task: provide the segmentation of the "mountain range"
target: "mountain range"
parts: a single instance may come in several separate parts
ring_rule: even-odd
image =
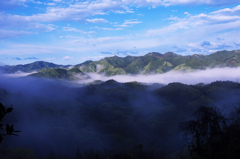
[[[30,76],[36,77],[40,77],[49,78],[58,79],[73,80],[86,79],[90,78],[89,76],[84,73],[79,69],[76,67],[74,67],[70,69],[56,68],[52,68],[40,70],[39,72],[31,74]]]
[[[156,52],[152,52],[147,54],[143,56],[132,56],[120,57],[116,56],[104,58],[98,61],[86,61],[82,63],[73,66],[69,65],[59,65],[52,63],[41,61],[37,61],[29,64],[12,66],[1,66],[0,69],[2,72],[9,73],[15,73],[19,71],[24,72],[29,72],[38,71],[38,73],[33,74],[33,76],[42,77],[65,78],[69,79],[73,79],[67,71],[70,67],[80,69],[81,75],[86,75],[83,73],[93,73],[104,74],[108,76],[120,75],[127,74],[147,74],[164,73],[173,70],[190,71],[199,69],[202,70],[207,68],[224,67],[236,67],[240,66],[240,50],[227,51],[225,50],[213,53],[209,55],[205,55],[197,54],[184,56],[176,54],[172,52],[168,52],[163,54]]]
[[[163,54],[155,52],[149,53],[143,56],[128,56],[123,58],[118,56],[108,57],[98,61],[88,61],[84,63],[76,65],[75,67],[79,67],[84,72],[89,72],[102,73],[108,75],[106,76],[111,76],[121,74],[145,74],[164,73],[173,70],[182,70],[189,71],[198,69],[202,69],[218,67],[236,67],[240,66],[240,53],[239,49],[234,51],[221,51],[208,55],[199,55],[199,54],[184,56],[178,55],[172,52],[170,52]]]

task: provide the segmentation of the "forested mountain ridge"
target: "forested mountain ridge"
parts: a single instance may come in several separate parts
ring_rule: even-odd
[[[74,67],[80,68],[81,71],[85,73],[93,73],[104,74],[108,76],[128,74],[147,74],[164,73],[173,70],[178,70],[189,71],[198,69],[203,70],[201,69],[220,67],[236,67],[240,66],[240,50],[236,50],[232,51],[220,51],[213,53],[209,55],[203,55],[197,54],[184,56],[176,54],[172,52],[168,52],[164,54],[159,53],[155,52],[149,53],[143,56],[131,56],[121,57],[115,56],[111,57],[107,57],[98,61],[86,61],[80,64],[75,65]],[[14,73],[19,71],[23,72],[27,72],[40,71],[44,69],[55,68],[63,68],[67,69],[70,65],[57,65],[52,63],[41,61],[36,62],[24,65],[8,66],[4,66],[0,67],[0,70],[7,73]]]
[[[128,56],[123,58],[115,56],[111,57],[107,57],[101,60],[77,65],[83,72],[90,72],[103,73],[109,76],[121,74],[145,74],[160,73],[164,73],[173,70],[191,70],[211,68],[218,67],[235,67],[240,66],[240,53],[239,49],[234,51],[221,51],[208,55],[198,55],[200,54],[190,55],[186,56],[178,55],[172,52],[170,52],[163,54],[155,52],[149,53],[143,56],[133,57],[135,56]]]
[[[59,65],[53,63],[42,61],[38,61],[28,64],[22,65],[8,66],[10,65],[1,66],[0,69],[1,70],[4,72],[9,73],[15,73],[19,71],[24,72],[28,72],[39,71],[43,69],[54,68],[66,68],[69,66]]]
[[[66,70],[68,69],[58,68],[54,68],[44,69],[36,73],[30,74],[30,76],[35,77],[47,78],[60,79],[71,80],[86,79],[90,77],[84,73],[80,70],[77,68],[75,67],[70,69]]]
[[[151,86],[136,82],[121,83],[111,80],[97,84],[92,84],[81,87],[73,87],[51,80],[45,80],[25,77],[17,79],[0,80],[0,101],[6,105],[13,104],[16,114],[16,123],[12,123],[22,131],[18,138],[13,138],[16,143],[22,143],[38,152],[48,152],[52,149],[58,153],[65,151],[72,153],[77,146],[83,151],[92,148],[98,149],[109,148],[114,151],[114,148],[123,146],[129,150],[137,145],[144,145],[143,150],[147,152],[148,145],[156,146],[154,150],[156,157],[143,157],[140,159],[153,158],[157,158],[158,152],[163,150],[169,153],[177,151],[181,145],[181,140],[178,127],[180,123],[194,118],[195,114],[199,107],[215,105],[225,113],[230,112],[240,103],[239,96],[240,84],[236,82],[224,81],[217,81],[210,84],[205,84],[189,85],[178,83],[171,83],[165,86],[148,89],[153,86]],[[34,132],[41,132],[41,140],[42,146],[35,143],[40,134]],[[14,92],[8,83],[16,85]],[[26,88],[26,84],[33,87]],[[27,137],[29,142],[25,143]],[[24,115],[24,118],[19,118]],[[29,127],[33,129],[26,129]],[[23,127],[19,126],[26,125]]]

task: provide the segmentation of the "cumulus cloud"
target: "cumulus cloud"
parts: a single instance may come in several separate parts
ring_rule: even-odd
[[[43,24],[46,23],[52,23],[60,21],[80,21],[78,22],[86,21],[90,23],[108,23],[107,19],[99,18],[95,18],[90,19],[88,18],[97,15],[104,15],[110,12],[117,13],[132,13],[133,11],[131,8],[135,6],[140,6],[144,7],[151,6],[153,7],[166,5],[193,4],[220,5],[221,4],[233,4],[238,1],[233,1],[219,0],[221,1],[213,0],[206,1],[202,0],[198,1],[194,0],[133,0],[114,0],[116,1],[105,0],[85,1],[81,2],[69,1],[69,2],[61,0],[56,0],[49,4],[53,5],[52,7],[47,7],[45,12],[37,14],[29,15],[17,15],[2,13],[0,13],[0,26],[9,28],[10,27],[16,28],[15,26],[21,27],[25,29],[38,29],[41,31],[54,31],[57,27],[52,24]],[[191,25],[197,25],[207,23],[226,23],[233,22],[239,19],[239,6],[231,9],[223,9],[215,12],[211,15],[202,14],[197,16],[192,16],[184,22],[169,26],[170,28],[176,27],[176,29],[186,28],[194,21],[198,21]],[[9,5],[21,5],[29,3],[36,3],[40,1],[14,0],[9,1],[1,1],[0,6],[5,7]],[[120,26],[121,27],[129,27],[143,22],[136,20],[126,20],[123,24],[119,25],[116,29],[107,28],[103,28],[103,30],[121,30]],[[218,15],[222,13],[228,13],[227,17],[223,15],[220,16]],[[56,5],[54,4],[62,4],[66,4],[62,6]],[[158,30],[157,32],[161,33],[162,32]],[[172,32],[172,29],[168,30]],[[151,32],[156,32],[156,31],[149,31]]]
[[[69,26],[60,28],[64,31],[63,35],[57,36],[75,40],[64,41],[60,44],[55,44],[58,47],[42,49],[46,46],[41,47],[43,53],[63,51],[60,49],[69,50],[72,52],[84,52],[88,51],[103,52],[115,52],[121,50],[129,50],[135,47],[142,50],[138,51],[157,50],[161,50],[161,46],[171,45],[171,47],[179,43],[178,47],[187,50],[194,49],[199,51],[200,47],[191,47],[190,43],[199,44],[199,41],[209,41],[213,46],[217,43],[208,38],[213,34],[219,34],[220,32],[229,31],[240,28],[240,18],[239,14],[240,6],[223,9],[207,14],[209,13],[194,15],[186,12],[183,14],[187,17],[182,18],[176,17],[171,17],[172,22],[169,26],[162,28],[147,31],[144,35],[126,35],[122,34],[122,37],[114,37],[92,38],[95,31],[86,31],[76,25],[72,27]],[[0,34],[0,38],[4,39],[42,32],[48,32],[56,30],[60,27],[53,24],[60,24],[54,22],[68,22],[87,23],[93,26],[97,23],[108,23],[106,24],[101,24],[105,27],[98,27],[99,30],[112,31],[118,31],[143,23],[142,18],[141,20],[135,19],[126,20],[121,23],[113,23],[100,16],[105,16],[112,14],[133,13],[136,8],[141,7],[157,7],[157,6],[202,4],[207,5],[234,4],[237,2],[235,1],[219,0],[221,1],[212,0],[207,1],[185,0],[116,0],[112,1],[108,0],[81,1],[54,0],[55,6],[48,6],[40,13],[29,15],[15,15],[5,12],[0,12]],[[40,53],[40,50],[36,49],[27,49],[25,48],[18,51],[24,54],[28,52],[36,52]],[[72,36],[73,32],[88,35],[88,38],[83,38],[83,35],[78,35],[82,37]],[[217,44],[225,49],[225,46],[233,46],[233,45],[224,42]],[[8,53],[12,53],[17,50],[13,48],[9,50],[2,50],[2,52]],[[32,1],[21,1],[22,4],[35,3],[39,3],[39,1]],[[234,46],[237,47],[238,41],[235,40]],[[71,35],[66,35],[66,32],[72,32]],[[220,38],[224,38],[224,36],[217,36]],[[60,45],[63,48],[57,49]],[[213,50],[218,47],[215,47],[210,49]],[[189,48],[183,48],[183,45]],[[204,48],[208,47],[206,44]]]
[[[45,13],[37,14],[26,16],[8,15],[7,18],[14,18],[15,20],[19,20],[24,22],[29,21],[47,22],[64,21],[79,21],[91,16],[97,15],[101,15],[105,14],[109,12],[120,13],[129,13],[134,12],[131,10],[131,6],[154,6],[167,5],[196,4],[194,5],[202,4],[211,5],[230,4],[234,4],[240,1],[236,0],[231,1],[223,0],[212,0],[208,1],[200,0],[162,0],[121,0],[117,0],[113,1],[107,0],[97,0],[95,1],[88,1],[71,3],[64,7],[55,6],[47,7]],[[0,6],[14,5],[18,4],[22,4],[26,3],[26,0],[12,0],[8,1],[1,1]],[[107,22],[107,20],[100,18],[95,18],[93,19],[87,19],[87,21],[92,22]],[[227,9],[220,11],[223,12],[236,12],[240,8],[235,8],[235,10]],[[53,3],[47,3],[51,5],[55,5],[55,3],[61,3],[64,1],[58,0]]]
[[[181,45],[180,50],[186,50],[186,53],[190,54],[195,53],[208,53],[217,50],[225,49],[228,50],[229,48],[234,49],[238,49],[235,44],[237,39],[237,35],[239,34],[240,30],[239,31],[240,25],[240,17],[238,12],[239,8],[238,6],[226,10],[232,14],[223,14],[227,11],[224,9],[213,12],[206,14],[200,13],[202,14],[192,15],[188,14],[183,18],[170,18],[174,21],[170,25],[158,29],[150,30],[146,31],[146,36],[151,37],[157,37],[164,40],[160,44],[160,46],[173,44],[171,45],[175,46],[176,44]],[[211,45],[207,45],[202,43],[204,41],[208,41]],[[217,39],[224,39],[220,40]],[[173,49],[176,50],[176,48]]]
[[[235,15],[240,13],[240,5],[237,6],[233,8],[227,8],[223,9],[213,12],[215,14],[232,15]]]
[[[66,7],[47,7],[45,13],[29,15],[16,15],[12,14],[0,13],[0,26],[8,28],[11,27],[15,28],[17,26],[20,28],[34,29],[38,29],[43,30],[41,29],[45,28],[45,31],[51,31],[56,29],[55,25],[49,24],[42,24],[45,23],[63,21],[82,21],[86,20],[87,22],[94,23],[107,23],[108,21],[102,18],[99,18],[87,19],[89,16],[100,15],[106,14],[108,11],[112,12],[120,10],[126,10],[128,9],[124,6],[119,3],[121,2],[115,1],[89,1],[85,2],[77,2]],[[2,0],[1,3],[3,3]]]
[[[200,27],[205,29],[205,27],[209,28],[209,31],[211,28],[211,32],[217,32],[230,29],[235,29],[235,28],[240,26],[240,17],[238,13],[239,12],[234,12],[233,11],[231,15],[228,15],[222,14],[222,10],[218,10],[220,11],[211,12],[210,14],[203,14],[203,13],[196,15],[188,15],[187,17],[183,18],[179,18],[175,17],[175,19],[171,18],[171,20],[176,20],[176,22],[166,27],[158,29],[148,31],[147,34],[151,36],[154,35],[160,35],[178,31],[181,30],[188,29],[196,29],[197,31],[197,27]],[[236,10],[234,7],[232,10]]]
[[[156,0],[130,0],[128,1],[124,0],[122,1],[118,0],[114,1],[104,0],[97,0],[99,1],[94,1],[76,2],[68,5],[64,7],[54,6],[46,8],[46,12],[44,13],[25,16],[21,15],[17,15],[5,14],[1,13],[0,24],[4,22],[4,24],[16,26],[16,24],[25,25],[32,22],[45,22],[68,21],[80,21],[86,19],[86,21],[93,23],[100,23],[98,22],[104,23],[108,22],[106,19],[100,18],[87,19],[88,17],[96,15],[102,15],[111,12],[120,13],[124,12],[128,13],[131,12],[131,6],[137,5],[138,6],[153,6],[168,5],[191,4],[233,4],[238,1],[232,1],[230,2],[225,0],[219,1],[212,0],[210,1],[183,0],[175,1],[177,0],[164,0],[160,1]],[[21,4],[26,3],[26,0],[12,0],[7,2],[3,1],[0,2],[3,6],[7,4]],[[215,12],[217,13],[230,12],[231,14],[239,11],[239,7],[232,9],[226,9]],[[130,25],[142,23],[139,21],[126,21],[121,25],[124,27],[132,26]],[[209,19],[209,21],[216,19],[216,18],[228,20],[234,20],[234,17],[214,17]],[[56,0],[55,3],[50,3],[52,4],[64,2],[60,0]],[[204,18],[204,15],[201,16]]]
[[[46,22],[65,21],[80,21],[90,16],[98,15],[102,15],[109,11],[112,12],[122,10],[127,10],[127,7],[123,5],[118,1],[87,1],[83,2],[77,2],[68,6],[69,7],[51,7],[47,8],[46,13],[33,15],[28,17],[29,19],[39,21]],[[102,18],[101,21],[103,21],[104,20]],[[25,18],[27,17],[22,17]]]

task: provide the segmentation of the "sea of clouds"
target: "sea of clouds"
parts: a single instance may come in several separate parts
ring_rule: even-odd
[[[148,84],[154,83],[167,84],[174,82],[178,82],[186,84],[194,84],[203,83],[208,84],[215,81],[231,81],[238,82],[240,78],[240,67],[236,67],[238,68],[217,68],[201,70],[198,70],[190,72],[176,71],[172,71],[162,74],[139,75],[123,75],[109,76],[105,76],[102,74],[91,73],[87,74],[92,78],[85,80],[79,80],[78,82],[84,84],[82,83],[94,82],[92,81],[97,80],[106,81],[112,79],[118,82],[124,82],[122,83],[128,82],[135,81]]]

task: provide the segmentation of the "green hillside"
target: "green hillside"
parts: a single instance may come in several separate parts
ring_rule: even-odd
[[[24,72],[29,72],[38,71],[44,69],[53,68],[68,67],[68,66],[59,65],[52,63],[41,61],[37,61],[29,64],[22,65],[10,66],[6,66],[2,67],[2,70],[5,72],[10,73],[14,73],[19,71]]]
[[[80,68],[84,72],[89,72],[102,73],[108,76],[116,75],[121,74],[145,74],[160,73],[164,73],[173,70],[180,70],[189,71],[198,69],[202,69],[218,67],[236,67],[240,66],[240,53],[239,49],[234,51],[221,51],[208,55],[197,55],[199,54],[184,56],[178,55],[174,53],[170,52],[164,54],[153,52],[145,55],[136,57],[132,56],[123,57],[125,58],[115,56],[111,57],[107,57],[101,60],[97,61],[90,61],[75,66]]]
[[[159,53],[155,52],[149,53],[143,56],[131,56],[121,57],[115,56],[111,57],[107,57],[98,61],[86,61],[82,63],[74,66],[77,68],[86,73],[95,73],[104,74],[108,76],[120,75],[129,74],[148,74],[163,73],[174,70],[179,71],[177,70],[186,71],[190,71],[198,69],[202,70],[207,68],[224,67],[236,67],[240,66],[240,50],[235,50],[233,51],[220,51],[213,53],[209,55],[201,55],[197,54],[184,56],[176,54],[172,52],[168,52],[164,54]],[[2,66],[0,69],[1,70],[7,73],[14,73],[18,71],[27,72],[39,71],[44,69],[55,68],[66,68],[70,66],[58,65],[51,63],[40,61],[24,65],[8,66]],[[54,78],[56,73],[53,73]],[[49,70],[50,73],[52,70]]]
[[[29,75],[33,77],[50,78],[55,79],[59,79],[74,80],[85,79],[89,78],[88,76],[78,69],[79,68],[73,67],[75,68],[72,68],[68,70],[61,68],[56,68],[44,69],[40,71],[37,73],[36,73]]]

